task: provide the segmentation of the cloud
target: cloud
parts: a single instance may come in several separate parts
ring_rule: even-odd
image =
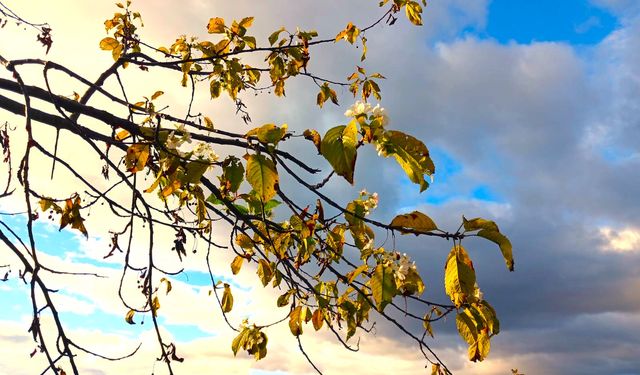
[[[605,227],[600,229],[600,233],[607,243],[602,246],[603,251],[628,252],[640,251],[640,230],[629,228],[617,231],[609,227]]]
[[[419,31],[400,25],[372,36],[367,69],[380,71],[390,78],[383,83],[383,104],[390,113],[392,127],[412,133],[460,164],[457,172],[440,180],[438,170],[434,186],[420,196],[393,160],[376,160],[373,150],[363,150],[358,161],[355,189],[349,190],[341,180],[328,185],[324,190],[342,201],[351,200],[362,186],[380,193],[379,217],[390,219],[400,211],[418,208],[433,217],[441,228],[456,230],[461,214],[495,219],[514,244],[516,274],[508,274],[496,245],[475,237],[465,240],[486,297],[496,307],[504,331],[493,340],[491,357],[482,364],[468,364],[462,343],[450,321],[438,327],[434,349],[450,362],[456,373],[507,373],[513,367],[525,373],[631,373],[640,367],[633,349],[638,347],[640,302],[636,293],[640,280],[634,266],[638,263],[638,163],[640,112],[637,98],[640,93],[640,27],[634,1],[598,1],[624,17],[621,26],[598,45],[579,49],[564,43],[502,44],[469,36],[459,38],[460,31],[471,24],[482,24],[486,17],[486,2],[433,2],[428,8],[426,28]],[[252,368],[311,373],[285,326],[270,333],[269,358],[257,363],[243,357],[232,361],[229,346],[232,333],[226,328],[206,287],[194,288],[178,277],[172,294],[161,296],[162,313],[172,325],[194,324],[214,337],[182,343],[181,350],[190,357],[179,371],[194,372],[213,363],[224,373],[246,373]],[[302,336],[310,354],[329,373],[350,370],[365,362],[367,373],[388,371],[413,373],[424,365],[413,347],[394,339],[395,331],[380,323],[376,337],[362,337],[363,351],[352,356],[325,334]],[[305,81],[291,86],[286,99],[246,98],[257,126],[264,122],[288,122],[291,128],[327,128],[344,122],[344,108],[311,109],[315,95]],[[178,8],[168,20],[162,7],[147,8],[145,33],[159,43],[171,43],[174,30],[192,30],[195,22],[217,14],[238,18],[252,12],[264,19],[286,3],[211,4],[193,0]],[[446,302],[442,287],[444,262],[451,243],[400,236],[384,244],[410,253],[424,275],[429,299]],[[69,278],[55,278],[56,286],[67,288],[123,323],[124,310],[112,287],[118,271],[97,268],[71,256],[72,265],[109,274],[110,280],[87,279],[82,285]],[[254,289],[233,288],[236,304],[232,317],[234,325],[246,316],[265,321],[276,317],[279,311],[254,306],[272,306],[276,291],[261,292],[252,267],[244,268],[237,283]],[[351,19],[319,3],[312,8],[290,7],[277,24],[256,22],[256,30],[266,32],[285,24],[292,28],[303,15],[312,25],[332,30]],[[149,372],[158,353],[152,339],[138,360],[87,366],[95,372]],[[138,340],[105,332],[87,330],[78,332],[84,343],[104,343],[103,349],[134,347]],[[82,30],[79,43],[94,43],[104,34],[98,21],[90,28],[67,22],[55,29],[62,41]],[[198,98],[194,104],[212,114],[219,126],[246,129],[231,111]],[[333,78],[346,76],[348,70],[331,55],[312,60],[313,67]],[[53,58],[69,58],[91,77],[99,69],[84,62],[85,49],[57,49]],[[97,261],[104,255],[109,236],[104,229],[101,241],[83,243],[82,254]],[[163,244],[159,261],[166,267],[176,266],[175,254],[169,251],[173,233],[159,232],[158,242]],[[229,277],[230,254],[215,250],[214,274]],[[313,166],[327,166],[306,143],[293,143],[292,151],[301,152]],[[501,198],[498,203],[474,199],[473,190],[482,185]],[[0,373],[35,373],[31,361],[21,368],[0,361]],[[203,271],[204,250],[187,257],[186,269]],[[26,358],[32,345],[19,348],[10,346],[11,358]],[[182,110],[185,103],[174,103],[184,92],[166,92],[173,109]],[[339,57],[352,62],[358,53],[338,46]],[[354,12],[362,4],[354,2],[344,8],[364,21],[370,15]],[[135,243],[135,261],[143,260],[145,240]],[[100,228],[103,211],[93,210],[91,228]],[[15,338],[25,331],[24,325],[1,331]],[[139,84],[131,95],[149,95],[148,84]],[[177,78],[158,79],[158,86],[176,87]],[[67,267],[69,262],[45,257],[55,267]],[[49,164],[37,165],[34,173],[47,175]],[[447,198],[436,204],[427,200],[432,194]],[[311,195],[295,195],[300,202],[313,202]],[[225,226],[220,226],[218,241],[225,243]],[[52,21],[64,7],[56,5],[51,14]],[[347,92],[341,92],[343,105],[350,104]]]

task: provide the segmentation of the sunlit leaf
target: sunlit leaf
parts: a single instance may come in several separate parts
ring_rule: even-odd
[[[415,1],[409,1],[406,5],[405,9],[407,18],[415,25],[419,25],[418,26],[422,25],[422,7]]]
[[[150,149],[149,144],[137,143],[130,146],[127,150],[125,158],[125,164],[127,168],[127,171],[134,173],[141,171],[145,168],[149,157]]]
[[[321,153],[321,137],[319,133],[316,130],[312,129],[306,129],[303,134],[304,138],[313,142],[316,147],[318,151],[318,153]]]
[[[408,214],[397,215],[390,224],[391,227],[398,228],[404,228],[411,229],[418,232],[429,232],[437,229],[436,225],[432,219],[426,215],[418,211],[414,211]],[[405,231],[406,232],[400,231],[404,233],[409,233]]]
[[[257,273],[264,287],[265,286],[266,286],[273,277],[273,271],[268,261],[264,260],[265,259],[260,259],[259,261]]]
[[[317,308],[314,312],[311,319],[315,330],[317,331],[321,329],[323,325],[324,321],[324,310],[321,308]]]
[[[263,155],[254,154],[246,156],[247,161],[246,174],[246,179],[252,187],[259,195],[265,203],[275,196],[277,186],[279,182],[279,178],[274,164],[272,160],[268,159]]]
[[[321,147],[321,153],[331,165],[336,173],[344,178],[351,184],[353,184],[354,169],[356,160],[357,130],[355,121],[351,121],[348,126],[337,126],[327,131],[322,140]]]
[[[379,154],[385,157],[393,156],[403,169],[412,182],[420,185],[420,192],[424,191],[430,184],[425,180],[425,176],[432,176],[435,172],[435,167],[429,155],[429,151],[423,142],[411,136],[398,131],[389,130],[383,133],[378,141],[377,146]]]
[[[386,267],[382,264],[378,264],[375,269],[370,281],[372,293],[378,311],[382,312],[386,306],[391,302],[397,291],[393,270],[389,267]]]
[[[120,44],[117,40],[111,37],[104,37],[100,42],[100,48],[103,50],[113,50],[119,46]]]
[[[294,336],[298,336],[303,333],[301,311],[302,313],[302,306],[296,306],[291,312],[289,318],[289,327],[291,332]]]
[[[473,231],[483,229],[491,231],[499,231],[498,227],[495,222],[481,218],[476,218],[468,220],[463,216],[463,225],[466,231]]]
[[[456,326],[460,335],[470,346],[477,342],[478,334],[475,323],[473,321],[470,316],[463,312],[456,314]]]
[[[476,277],[472,263],[467,253],[462,246],[456,244],[452,249],[448,257],[445,268],[445,291],[457,308],[460,307],[463,303],[467,302],[467,299],[474,294],[475,289]]]
[[[155,100],[156,99],[165,93],[162,91],[157,91],[151,96],[151,100]]]
[[[283,27],[270,34],[270,36],[268,37],[268,41],[272,47],[277,40],[281,32],[285,31],[285,28]]]
[[[161,283],[165,283],[166,285],[166,294],[168,295],[171,290],[172,290],[172,286],[171,281],[166,278],[162,277],[160,281]]]
[[[233,307],[233,296],[231,292],[229,284],[225,283],[224,286],[224,290],[221,302],[222,312],[227,313],[231,311]]]
[[[232,272],[234,275],[238,274],[242,266],[245,259],[244,257],[240,256],[236,256],[232,262],[231,264],[231,268]]]
[[[286,123],[279,127],[274,124],[267,124],[260,127],[251,130],[244,135],[248,138],[253,137],[257,138],[260,142],[264,143],[277,144],[285,136],[288,127]]]
[[[224,19],[217,17],[210,19],[207,26],[208,33],[214,33],[218,34],[226,32],[225,31],[225,26]]]
[[[511,243],[508,238],[499,232],[483,229],[476,234],[481,237],[485,238],[495,243],[499,246],[507,267],[510,271],[514,271],[514,263],[512,251],[512,247]]]
[[[125,320],[127,323],[132,325],[135,324],[134,320],[133,320],[135,313],[135,311],[131,309],[126,313]]]

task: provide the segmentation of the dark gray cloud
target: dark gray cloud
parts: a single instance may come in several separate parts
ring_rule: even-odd
[[[628,20],[599,45],[581,51],[564,44],[505,45],[469,38],[431,46],[387,68],[389,100],[384,103],[391,108],[393,125],[417,134],[429,144],[446,149],[462,166],[463,170],[443,183],[460,194],[460,185],[487,185],[499,196],[498,203],[476,201],[469,195],[437,205],[415,204],[451,229],[461,213],[495,218],[514,243],[517,272],[509,275],[493,244],[475,240],[467,241],[486,298],[493,303],[502,319],[504,332],[496,338],[493,354],[503,358],[534,353],[535,360],[525,360],[521,370],[527,373],[637,373],[640,363],[633,351],[640,329],[634,316],[640,311],[640,299],[635,292],[640,284],[640,276],[635,266],[640,259],[640,251],[621,253],[602,251],[607,245],[598,228],[640,228],[638,195],[639,191],[640,109],[637,98],[640,91],[639,22]],[[402,237],[397,246],[411,251],[432,288],[438,290],[448,246],[438,241],[418,241]],[[386,208],[388,213],[399,207],[402,195],[420,198],[402,183],[383,188],[397,191]]]

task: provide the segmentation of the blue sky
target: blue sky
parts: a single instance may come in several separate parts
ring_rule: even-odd
[[[548,0],[492,0],[489,6],[485,29],[471,28],[465,30],[472,35],[484,38],[492,38],[502,43],[511,43],[528,44],[532,42],[563,42],[575,45],[589,45],[598,43],[619,25],[618,19],[606,10],[585,0],[568,0],[564,1]]]
[[[489,361],[472,365],[459,355],[462,342],[447,321],[435,341],[461,374],[503,374],[516,367],[525,373],[636,374],[640,366],[635,349],[640,346],[640,299],[634,291],[640,284],[637,266],[640,261],[640,208],[637,197],[640,184],[640,81],[640,13],[633,0],[482,0],[430,1],[423,29],[410,28],[403,22],[370,36],[371,51],[365,64],[389,77],[383,84],[383,104],[392,115],[390,126],[415,135],[428,145],[437,170],[433,185],[422,195],[391,159],[364,166],[355,188],[380,192],[379,218],[392,218],[396,213],[417,209],[431,215],[441,226],[455,230],[462,214],[495,219],[514,244],[517,271],[510,275],[493,247],[471,240],[468,246],[482,286],[501,316],[503,332],[495,338]],[[257,26],[270,30],[287,22],[319,22],[332,30],[344,25],[323,3],[310,10],[288,4],[284,13],[262,3],[239,2],[212,6],[195,0],[184,0],[191,5],[172,5],[173,18],[139,1],[153,40],[173,40],[175,33],[194,29],[193,19],[214,13],[251,14],[270,20]],[[178,306],[163,303],[163,313],[173,308],[186,317],[161,320],[179,342],[196,352],[193,357],[229,356],[230,331],[212,311],[201,312],[196,301],[176,298]],[[326,116],[317,116],[312,108],[315,94],[291,91],[286,98],[260,105],[259,99],[246,98],[256,122],[288,123],[291,129],[334,126],[319,121],[341,117],[350,99],[345,95],[342,107],[325,106]],[[92,6],[75,4],[88,32],[82,34],[44,1],[26,14],[40,20],[39,8],[48,13],[60,44],[47,58],[73,64],[72,53],[98,53],[88,20],[98,24],[98,35],[103,36],[102,14],[112,14],[111,3],[98,18]],[[74,233],[38,221],[35,228],[40,251],[79,264],[103,267],[105,273],[117,273],[120,263],[100,261],[107,248],[92,249],[96,255],[84,251],[85,240]],[[355,369],[360,357],[377,372],[413,374],[394,367],[411,355],[374,347],[351,359],[332,360],[342,353],[340,345],[307,336],[319,355],[318,363],[339,374],[341,362]],[[424,273],[428,291],[438,295],[448,245],[398,235],[398,248],[406,249]],[[111,310],[96,308],[90,315],[66,311],[61,314],[71,329],[93,326],[105,332],[124,332],[129,340],[149,333],[150,324],[129,326],[123,320],[126,308],[119,306]],[[250,304],[266,300],[254,288],[255,275],[245,269],[233,280],[222,251],[213,254],[224,261],[217,278],[232,285],[239,314],[231,319],[234,325],[246,316],[258,316],[270,309]],[[275,336],[269,343],[273,362],[244,361],[248,373],[256,375],[282,375],[309,371],[304,359]],[[0,284],[1,323],[11,322],[31,312],[26,288],[15,278]],[[190,285],[182,291],[202,299],[210,282],[208,273],[190,269],[173,280]],[[400,351],[405,346],[382,324],[375,340],[391,340],[389,346]],[[24,217],[3,215],[0,219],[25,238]],[[92,297],[64,290],[59,292],[82,305],[96,303]],[[332,57],[316,63],[329,74],[341,76]],[[363,6],[345,2],[345,10],[361,16]],[[300,108],[298,124],[291,120],[287,108]],[[340,187],[339,194],[356,196],[348,187]],[[305,156],[316,157],[313,147],[304,147]],[[61,44],[73,35],[73,48]],[[197,103],[207,112],[210,102]],[[415,42],[416,50],[406,51],[410,42]],[[384,49],[374,43],[379,36]],[[157,353],[150,351],[151,364]],[[97,68],[84,64],[80,69]]]

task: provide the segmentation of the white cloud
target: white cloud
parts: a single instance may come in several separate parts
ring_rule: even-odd
[[[619,230],[616,230],[610,227],[603,227],[599,229],[599,233],[606,242],[600,247],[605,251],[611,251],[623,253],[628,252],[640,252],[640,229],[636,228],[627,228]]]

